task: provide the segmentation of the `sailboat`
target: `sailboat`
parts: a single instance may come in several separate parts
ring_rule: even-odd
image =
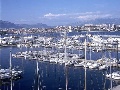
[[[110,59],[109,58],[110,66],[110,74],[106,74],[106,77],[110,76],[110,90],[112,90],[113,86],[112,88],[112,76],[111,63],[111,53],[109,51],[109,55]]]
[[[20,70],[15,70],[15,68],[12,69],[12,65],[11,56],[11,50],[10,53],[10,67],[7,69],[0,69],[0,80],[10,80],[11,78],[14,79],[19,78],[19,77],[22,73],[22,71]]]
[[[33,90],[42,90],[42,85],[41,84],[40,77],[41,77],[39,73],[40,73],[39,69],[40,71],[39,67],[38,54],[37,52],[37,54],[36,66],[35,71],[35,76],[34,81]]]

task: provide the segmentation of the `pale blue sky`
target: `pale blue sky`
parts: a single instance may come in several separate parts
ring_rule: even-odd
[[[89,20],[99,18],[115,18],[120,16],[120,8],[119,3],[120,5],[120,0],[2,0],[0,1],[1,5],[0,9],[1,9],[0,13],[1,17],[2,20],[9,21],[15,23],[19,23],[19,24],[23,23],[30,24],[40,23],[44,23],[48,25],[63,25],[79,21],[84,20]]]

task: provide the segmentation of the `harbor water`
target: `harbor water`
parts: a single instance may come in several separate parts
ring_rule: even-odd
[[[23,58],[13,58],[12,56],[12,67],[16,67],[21,69],[23,72],[20,79],[13,80],[13,90],[84,90],[85,87],[85,85],[87,90],[107,90],[109,89],[111,84],[111,80],[107,78],[106,77],[105,75],[110,72],[109,69],[105,70],[91,69],[86,69],[86,79],[85,76],[85,69],[82,67],[66,66],[62,64],[57,63],[43,62],[44,61],[31,60]],[[37,50],[39,51],[42,48],[28,48],[22,47],[24,48],[10,47],[0,47],[0,68],[9,68],[10,54],[10,49],[12,52],[12,54],[22,51]],[[91,56],[91,60],[96,60],[100,59],[104,55],[109,58],[109,51],[105,51],[103,52],[91,52]],[[89,32],[89,34],[96,35],[115,35],[119,36],[119,32]],[[10,82],[0,82],[0,90],[10,90]],[[79,35],[81,34],[85,36],[86,32],[72,32],[68,34],[68,36]],[[120,85],[120,80],[112,80],[112,85],[113,87],[119,85]],[[113,58],[117,58],[117,52],[113,50],[114,51],[110,51],[112,59]],[[113,68],[112,67],[112,71],[120,71],[120,68],[115,68],[117,67]],[[87,52],[87,60],[89,60],[90,58],[90,53],[88,50]],[[53,35],[57,38],[59,38],[58,35],[52,33],[45,36],[52,35],[53,37]],[[118,58],[120,58],[120,54],[118,51]],[[38,73],[37,70],[37,62],[38,64]],[[81,39],[82,43],[84,40],[85,39]],[[77,53],[79,52],[77,52],[73,50],[73,52]],[[86,80],[86,84],[85,82]]]

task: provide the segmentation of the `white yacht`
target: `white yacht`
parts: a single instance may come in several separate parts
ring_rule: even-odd
[[[12,69],[11,55],[11,50],[10,52],[10,68],[6,69],[0,69],[0,80],[8,79],[12,79],[10,78],[15,79],[13,78],[17,77],[23,73],[21,72],[23,71],[19,70]]]
[[[94,63],[89,66],[90,69],[95,69],[99,67],[98,63]]]
[[[78,63],[74,64],[75,67],[83,67],[85,63],[83,62],[85,61]]]
[[[103,70],[107,69],[108,66],[106,65],[101,65],[100,67],[99,65],[99,70]]]
[[[12,70],[8,69],[0,69],[0,80],[6,79],[10,79],[11,77],[14,78],[22,74],[22,71],[21,70],[17,70],[13,69]]]
[[[111,73],[113,74],[106,74],[107,79],[108,78],[111,78],[116,80],[120,80],[120,71],[116,71],[116,72]]]

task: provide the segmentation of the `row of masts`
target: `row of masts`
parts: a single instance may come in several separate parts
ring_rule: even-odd
[[[44,47],[45,51],[42,50],[38,52],[38,53],[40,52],[40,54],[39,55],[35,55],[33,56],[34,57],[34,59],[39,59],[38,57],[35,56],[39,56],[41,58],[41,60],[46,61],[46,60],[44,60],[43,58],[46,58],[47,55],[47,60],[49,58],[51,59],[51,56],[53,56],[53,55],[55,56],[55,55],[57,56],[57,55],[55,54],[56,52],[53,50],[53,52],[55,52],[55,53],[53,53],[53,55],[51,55],[52,52],[49,52],[46,50],[48,48]],[[63,42],[63,46],[61,45],[63,49],[62,50],[64,50],[64,53],[63,54],[64,54],[63,60],[62,61],[65,61],[71,58],[68,58],[69,53],[68,53],[68,48],[67,47],[68,47],[68,44],[67,44],[67,32],[66,31],[63,33],[64,35],[63,36],[64,36],[64,42]],[[28,53],[28,52],[25,53],[24,52],[23,53],[22,52],[19,54],[16,53],[16,54],[13,54],[14,57],[18,57],[19,58],[19,57],[31,58],[31,54]],[[60,53],[59,53],[59,49],[57,49],[56,44],[55,47],[52,47],[52,49],[55,48],[58,50],[58,53],[57,54],[60,55]],[[90,60],[91,60],[91,50],[92,50],[92,47],[91,46],[89,48],[90,49]],[[57,61],[58,59],[57,60],[48,60],[49,61],[51,62],[51,61],[59,62],[61,60]],[[88,50],[88,47],[87,44],[86,44],[86,50]],[[84,52],[85,47],[82,48]],[[44,54],[41,53],[41,52],[44,52]],[[87,40],[87,42],[86,43],[89,41]],[[54,59],[53,57],[52,59]],[[73,50],[72,48],[71,49]],[[81,57],[78,57],[81,58]],[[88,37],[87,37],[88,38]],[[46,40],[46,39],[45,39]],[[46,41],[45,41],[46,42]],[[79,50],[80,51],[80,50]],[[118,50],[117,51],[118,51]],[[42,57],[43,56],[43,57]],[[59,57],[59,56],[58,56]],[[42,57],[42,58],[41,57]],[[60,57],[61,58],[61,57]],[[83,57],[82,57],[83,58]],[[33,59],[33,58],[32,58]],[[78,58],[77,58],[78,59]],[[69,60],[70,61],[70,60]],[[73,60],[72,60],[73,61]]]
[[[14,68],[12,68],[12,58],[11,54],[12,56],[11,51],[10,49],[10,55],[9,59],[10,57],[9,62],[9,68],[7,69],[0,68],[0,81],[2,81],[2,83],[10,82],[10,90],[13,90],[13,81],[17,79],[21,78],[22,72],[22,70],[18,70]]]
[[[88,67],[86,65],[87,65],[87,61],[86,61],[86,51],[87,51],[87,46],[86,43],[87,43],[85,38],[85,42],[84,45],[86,46],[84,48],[85,49],[85,59],[84,59],[84,64],[85,64],[85,90],[88,88],[86,88],[87,86],[86,86],[86,83],[87,81],[86,81],[86,75],[88,74],[86,73],[86,68]],[[64,39],[65,41],[64,41],[64,61],[68,61],[68,58],[67,58],[67,43],[66,44],[67,36],[65,31],[65,38]],[[38,60],[36,60],[36,65],[37,67],[36,68],[37,68],[37,74],[39,73],[39,68],[38,68]],[[12,68],[11,60],[10,60],[10,70]],[[36,59],[38,59],[38,53]],[[90,59],[91,59],[91,55],[90,55]],[[39,86],[37,90],[39,90]],[[90,50],[91,50],[91,47],[90,47]],[[11,55],[10,55],[10,58],[11,58]],[[66,87],[67,87],[67,84],[66,84]],[[38,81],[39,82],[39,80]],[[67,80],[66,81],[67,82]],[[66,89],[67,90],[67,88]],[[46,51],[46,50],[45,51]],[[91,53],[91,52],[90,53]],[[110,64],[111,65],[111,64]],[[111,66],[110,66],[111,67]],[[110,73],[111,73],[111,72]],[[12,81],[11,81],[12,82]],[[11,83],[12,84],[12,83]],[[12,86],[12,85],[11,85]],[[12,88],[11,88],[12,89]]]

